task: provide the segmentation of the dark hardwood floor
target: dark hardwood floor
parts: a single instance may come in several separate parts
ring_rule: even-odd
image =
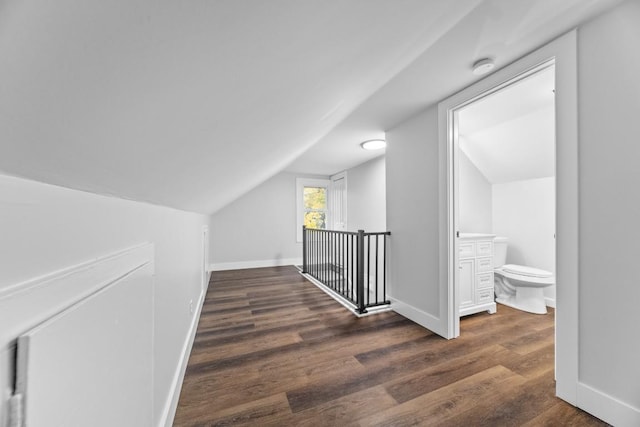
[[[183,385],[174,426],[212,425],[307,426],[398,426],[417,425],[464,426],[597,426],[606,424],[554,396],[554,313],[543,316],[525,313],[500,305],[495,315],[483,313],[462,318],[460,338],[447,341],[397,314],[388,312],[358,319],[300,275],[295,267],[278,267],[214,273],[204,305]]]

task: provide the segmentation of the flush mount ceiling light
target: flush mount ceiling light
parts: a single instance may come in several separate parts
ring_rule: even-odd
[[[386,141],[382,139],[375,139],[371,140],[365,141],[360,144],[363,149],[366,150],[377,150],[382,149],[386,147]]]
[[[487,73],[492,70],[495,66],[494,61],[489,58],[485,58],[477,61],[473,64],[472,71],[474,75],[482,75]]]

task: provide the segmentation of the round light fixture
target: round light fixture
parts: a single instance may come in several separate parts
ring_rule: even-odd
[[[477,61],[473,64],[472,71],[474,75],[482,75],[487,73],[492,70],[495,66],[494,61],[489,58],[485,58]]]
[[[368,150],[377,150],[385,148],[387,144],[385,140],[381,139],[375,139],[371,140],[365,141],[360,144],[363,149]]]

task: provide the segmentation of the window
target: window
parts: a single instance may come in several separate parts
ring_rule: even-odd
[[[305,186],[303,190],[303,195],[304,225],[309,228],[326,229],[327,221],[327,188],[323,187],[315,187]]]
[[[321,179],[297,178],[296,182],[297,222],[297,241],[302,242],[302,226],[304,225],[310,228],[328,229],[330,224],[329,209],[329,195],[330,181]]]

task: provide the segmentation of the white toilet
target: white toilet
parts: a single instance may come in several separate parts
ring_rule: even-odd
[[[547,271],[519,265],[506,264],[507,246],[508,239],[504,237],[494,237],[494,274],[496,302],[524,311],[537,314],[546,314],[547,312],[543,291],[544,288],[552,285],[556,282],[553,274]]]

